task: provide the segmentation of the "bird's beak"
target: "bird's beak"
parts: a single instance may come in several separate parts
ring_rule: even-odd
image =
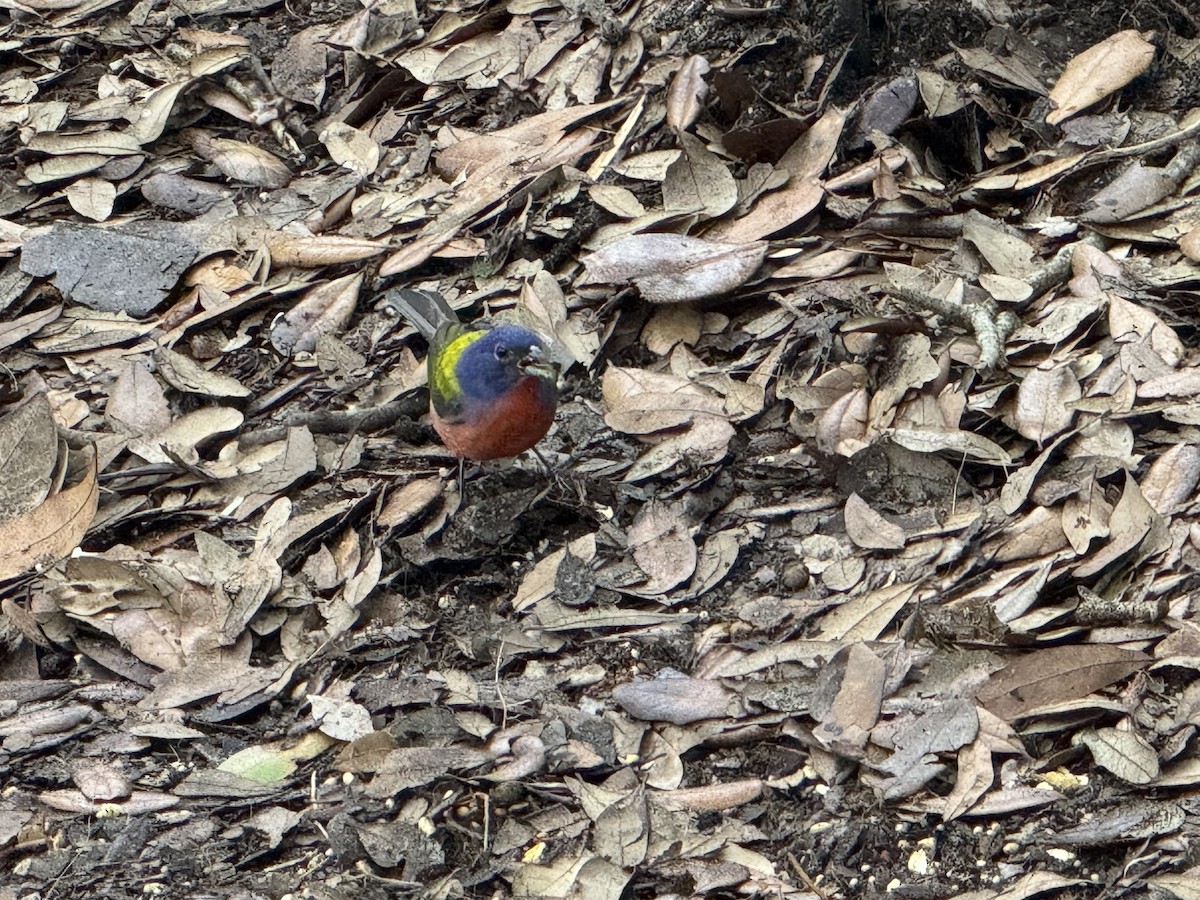
[[[557,382],[560,371],[560,367],[552,361],[545,358],[545,354],[541,347],[533,346],[519,364],[519,369],[523,375],[548,378]]]

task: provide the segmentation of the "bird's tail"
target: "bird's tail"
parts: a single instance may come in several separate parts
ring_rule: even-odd
[[[442,325],[459,321],[456,313],[439,292],[408,288],[394,288],[386,292],[381,299],[399,316],[414,326],[427,340],[431,339]]]

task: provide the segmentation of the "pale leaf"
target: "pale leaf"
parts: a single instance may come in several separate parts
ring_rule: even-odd
[[[1055,108],[1046,115],[1046,122],[1054,126],[1127,85],[1148,68],[1153,60],[1156,48],[1135,30],[1125,30],[1111,36],[1074,57],[1066,66],[1061,77],[1050,92],[1049,97]]]

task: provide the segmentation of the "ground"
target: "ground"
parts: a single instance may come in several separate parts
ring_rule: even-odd
[[[190,3],[35,4],[0,13],[0,647],[0,898],[685,897],[1196,897],[1200,702],[1199,204],[1200,10],[1187,3],[978,2],[638,3]],[[556,422],[534,452],[511,461],[459,464],[429,427],[420,302],[437,292],[465,319],[515,320],[542,334],[562,372]]]

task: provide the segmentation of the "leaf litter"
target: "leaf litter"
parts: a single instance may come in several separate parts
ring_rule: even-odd
[[[13,895],[142,896],[178,886],[256,896],[879,896],[1012,898],[1091,891],[1193,897],[1196,796],[1199,510],[1196,149],[1199,22],[1183,7],[926,3],[856,19],[849,6],[812,11],[513,3],[469,8],[390,0],[361,7],[170,6],[55,3],[7,20],[0,124],[10,165],[0,184],[0,639],[1,889]],[[458,472],[424,421],[424,343],[397,296],[437,290],[462,314],[512,317],[544,332],[565,372],[558,422],[540,448],[550,472],[526,460]]]

